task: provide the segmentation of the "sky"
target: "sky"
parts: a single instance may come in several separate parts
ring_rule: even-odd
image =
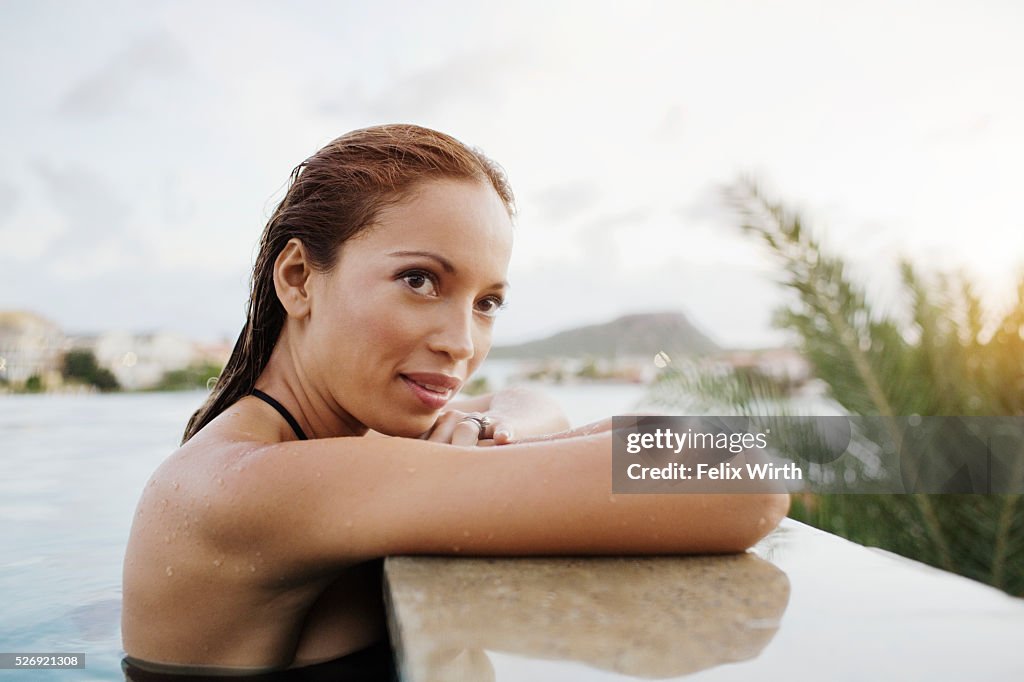
[[[743,176],[754,177],[775,197],[800,210],[823,245],[850,261],[853,274],[877,300],[896,304],[897,263],[905,257],[927,271],[965,271],[978,282],[992,307],[1005,302],[1024,267],[1024,216],[1020,209],[1024,129],[1024,40],[1024,4],[1017,2],[634,2],[159,2],[0,0],[0,295],[0,309],[32,309],[72,332],[169,330],[202,340],[234,339],[244,319],[248,277],[260,232],[294,166],[337,135],[367,125],[404,121],[437,128],[481,149],[507,169],[519,204],[509,306],[496,324],[495,343],[512,343],[631,312],[681,310],[718,343],[742,348],[783,343],[786,337],[770,326],[771,312],[786,301],[777,266],[739,228],[721,199],[721,188]]]

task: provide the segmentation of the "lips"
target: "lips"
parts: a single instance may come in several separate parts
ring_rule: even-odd
[[[440,409],[453,397],[461,385],[461,381],[448,375],[437,373],[410,373],[399,375],[411,391],[423,404],[431,409]]]

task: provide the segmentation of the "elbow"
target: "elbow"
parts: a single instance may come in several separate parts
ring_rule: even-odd
[[[744,494],[740,510],[735,514],[732,532],[723,537],[724,543],[723,552],[740,553],[752,547],[774,530],[787,515],[790,507],[790,495],[786,493],[765,493],[761,494]]]

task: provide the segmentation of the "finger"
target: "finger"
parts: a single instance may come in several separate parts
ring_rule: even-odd
[[[434,442],[447,443],[451,443],[455,428],[459,422],[458,420],[464,418],[466,414],[459,412],[448,412],[440,416],[427,439]]]
[[[501,445],[511,443],[514,437],[514,432],[512,427],[502,422],[496,422],[493,426],[493,440],[496,445]]]
[[[479,425],[473,421],[466,420],[456,423],[451,438],[451,444],[456,445],[470,446],[476,445],[481,435]]]

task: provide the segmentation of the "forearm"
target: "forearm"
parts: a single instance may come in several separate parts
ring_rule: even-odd
[[[452,534],[441,537],[415,530],[424,513],[406,506],[416,495],[402,495],[403,505],[388,504],[388,510],[403,514],[399,526],[409,525],[409,541],[416,545],[399,547],[404,553],[435,553],[449,551],[453,543],[466,553],[507,555],[522,554],[630,554],[696,552],[740,552],[755,543],[785,515],[782,498],[766,494],[675,494],[637,495],[613,493],[612,442],[610,429],[594,435],[514,443],[485,454],[467,448],[439,452],[433,475],[444,473],[445,506],[431,508],[440,529],[454,528]],[[426,481],[415,479],[415,485],[426,485]]]

